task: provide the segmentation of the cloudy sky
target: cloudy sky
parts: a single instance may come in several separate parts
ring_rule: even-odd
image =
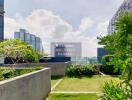
[[[107,34],[107,28],[109,20],[110,20],[123,1],[124,0],[5,0],[5,38],[13,38],[13,35],[16,30],[17,32],[19,28],[23,28],[28,30],[31,33],[36,35],[40,37],[43,41],[44,48],[46,53],[50,53],[50,42],[56,42],[60,41],[67,42],[80,42],[82,43],[83,51],[83,56],[89,56],[89,57],[98,55],[97,54],[97,46],[98,48],[97,41],[96,37],[102,34],[102,35]]]

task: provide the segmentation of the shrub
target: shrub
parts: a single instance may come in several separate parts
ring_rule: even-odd
[[[131,96],[129,96],[125,90],[124,86],[120,83],[121,84],[117,84],[112,81],[110,83],[106,82],[103,88],[104,91],[104,95],[103,100],[131,100],[132,99]]]
[[[71,77],[74,76],[72,77],[77,76],[81,76],[85,75],[83,76],[88,75],[95,75],[96,72],[94,66],[95,65],[89,64],[85,65],[81,65],[77,66],[72,65],[67,68],[66,75],[70,77]]]
[[[112,61],[114,56],[112,55],[107,55],[103,56],[102,60],[103,68],[102,66],[100,70],[106,74],[113,75],[121,75],[122,71],[121,68],[116,69]]]
[[[0,69],[0,81],[3,80],[7,79],[18,76],[28,73],[39,70],[40,70],[44,67],[39,66],[33,69]]]

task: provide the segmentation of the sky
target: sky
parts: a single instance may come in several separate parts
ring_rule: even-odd
[[[110,20],[117,10],[121,4],[122,4],[123,0],[5,0],[5,38],[13,38],[14,36],[14,32],[20,30],[18,29],[22,28],[26,29],[29,32],[38,36],[42,39],[45,52],[45,53],[50,54],[50,43],[53,42],[81,42],[82,44],[82,56],[86,56],[90,57],[97,56],[97,47],[101,47],[97,44],[97,36],[103,35],[107,35],[107,30],[108,24]]]

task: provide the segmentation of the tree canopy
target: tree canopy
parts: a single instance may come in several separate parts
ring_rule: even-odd
[[[29,60],[36,61],[37,62],[39,58],[40,54],[31,47],[31,45],[29,45],[26,43],[18,39],[8,39],[10,40],[6,40],[2,42],[0,42],[0,55],[5,57],[9,57],[13,59],[18,59],[19,60],[21,58],[25,60]]]

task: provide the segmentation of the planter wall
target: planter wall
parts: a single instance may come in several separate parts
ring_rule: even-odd
[[[44,100],[44,99],[48,94],[51,90],[51,72],[49,68],[44,68],[46,69],[43,69],[39,71],[34,72],[20,76],[7,80],[3,81],[0,82],[0,100]]]
[[[66,71],[66,68],[69,64],[69,62],[57,62],[53,63],[26,63],[16,64],[14,67],[18,68],[16,67],[21,68],[25,67],[23,68],[27,67],[25,68],[29,67],[27,68],[39,66],[46,67],[50,67],[51,69],[51,75],[54,75],[52,76],[57,75],[65,75]],[[10,66],[11,68],[12,64],[7,64],[3,66],[8,67]]]

